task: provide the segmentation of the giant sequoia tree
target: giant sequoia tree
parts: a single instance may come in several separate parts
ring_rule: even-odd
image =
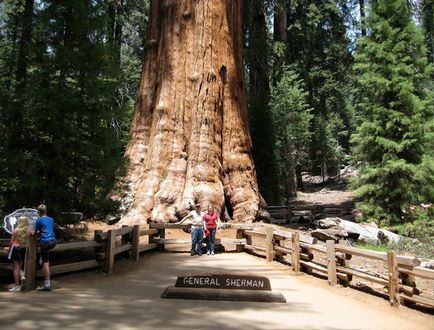
[[[155,1],[151,5],[151,16],[148,34],[148,48],[144,63],[129,143],[125,152],[131,163],[124,179],[126,194],[122,198],[127,209],[123,221],[129,223],[147,220],[156,221],[175,221],[188,210],[191,204],[199,202],[213,206],[222,211],[225,205],[235,221],[248,221],[256,218],[260,200],[251,153],[251,142],[247,125],[246,104],[243,81],[242,56],[242,46],[241,1],[215,0],[191,1],[187,0]]]

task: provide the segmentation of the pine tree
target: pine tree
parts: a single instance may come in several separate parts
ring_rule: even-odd
[[[270,105],[275,122],[279,123],[276,127],[276,156],[279,172],[279,181],[284,183],[285,197],[288,199],[296,194],[296,172],[295,174],[296,166],[300,164],[306,154],[307,147],[311,137],[310,126],[312,118],[311,109],[307,103],[307,98],[308,94],[303,88],[302,82],[297,74],[292,70],[285,68],[280,79],[277,84],[272,90]]]
[[[359,171],[358,179],[355,185],[358,193],[363,199],[360,206],[366,216],[387,224],[401,221],[403,209],[421,198],[419,189],[427,183],[426,171],[420,167],[429,147],[427,143],[428,132],[426,123],[432,121],[432,110],[429,106],[425,87],[430,75],[423,38],[420,30],[414,23],[406,0],[379,0],[372,2],[368,22],[370,32],[368,36],[360,39],[356,56],[355,72],[357,76],[357,99],[356,106],[362,118],[352,139],[354,146],[353,160]]]
[[[46,201],[54,214],[74,210],[84,212],[88,216],[112,207],[112,203],[107,202],[106,196],[112,187],[117,169],[122,167],[123,148],[129,128],[128,114],[131,114],[138,84],[140,67],[144,50],[144,40],[148,0],[115,1],[120,8],[115,25],[115,46],[109,40],[106,27],[110,18],[107,8],[110,2],[106,0],[86,1],[23,0],[19,1],[7,0],[0,4],[0,116],[5,119],[0,125],[0,206],[5,213],[22,206],[33,206]],[[128,32],[128,38],[122,32]]]
[[[321,173],[337,174],[338,166],[336,161],[335,149],[332,140],[327,141],[328,135],[320,135],[326,133],[325,128],[328,124],[329,119],[338,116],[344,124],[343,130],[349,131],[352,119],[348,111],[346,101],[347,97],[346,88],[349,80],[350,68],[352,64],[352,57],[348,48],[350,42],[346,33],[346,16],[349,11],[346,7],[346,1],[334,0],[310,0],[306,1],[293,1],[288,7],[288,31],[287,64],[294,65],[304,82],[306,91],[308,91],[308,103],[313,109],[314,119],[311,128],[315,137],[312,141],[309,149],[312,173],[317,174]],[[338,140],[340,148],[349,149],[348,136],[340,135]],[[318,141],[322,142],[322,146],[318,145]],[[320,125],[324,125],[323,130]]]

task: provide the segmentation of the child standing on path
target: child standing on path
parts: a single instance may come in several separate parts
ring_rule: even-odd
[[[14,286],[8,291],[12,292],[16,292],[21,291],[22,284],[21,281],[25,279],[23,270],[22,269],[23,263],[25,259],[26,248],[28,243],[29,238],[28,217],[23,216],[18,219],[18,223],[16,229],[13,230],[11,240],[9,246],[10,251],[8,257],[9,259],[13,260],[13,266]]]

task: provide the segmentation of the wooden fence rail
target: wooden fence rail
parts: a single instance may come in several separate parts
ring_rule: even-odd
[[[419,277],[434,280],[434,270],[419,267],[420,259],[413,257],[396,255],[394,251],[386,252],[369,251],[337,244],[332,240],[326,242],[326,247],[303,237],[298,232],[282,230],[274,230],[271,240],[269,229],[265,232],[258,230],[245,230],[242,236],[262,240],[262,245],[252,244],[252,240],[246,242],[243,250],[264,256],[267,261],[271,261],[270,255],[275,255],[277,260],[282,256],[288,256],[293,270],[297,272],[301,270],[308,273],[315,271],[327,277],[328,283],[333,286],[340,281],[345,284],[349,284],[354,276],[381,285],[388,289],[391,306],[398,306],[402,302],[407,301],[421,304],[434,308],[434,299],[420,294],[420,290],[416,288],[415,277]],[[353,255],[369,259],[384,261],[389,275],[384,277],[352,268],[347,264]],[[314,260],[314,252],[325,256],[326,263],[322,263]]]
[[[52,275],[56,275],[76,271],[101,267],[104,272],[111,273],[114,265],[116,255],[123,254],[127,257],[130,256],[133,260],[137,261],[141,252],[152,250],[157,248],[158,244],[152,242],[148,244],[140,244],[140,238],[147,236],[151,237],[159,233],[158,229],[142,228],[138,226],[125,227],[105,232],[98,230],[95,231],[93,240],[57,244],[52,251],[58,253],[64,252],[69,250],[78,251],[85,249],[93,249],[94,252],[89,255],[90,259],[50,266],[50,271]],[[32,290],[35,285],[35,277],[43,277],[43,270],[36,270],[37,260],[36,255],[40,252],[36,242],[36,238],[32,235],[26,253],[26,260],[25,271],[26,281],[24,285],[25,290]],[[12,270],[11,263],[3,264],[0,263],[0,269],[7,270]],[[9,244],[9,239],[0,239],[0,247],[7,247]]]

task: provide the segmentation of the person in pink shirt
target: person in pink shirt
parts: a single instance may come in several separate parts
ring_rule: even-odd
[[[215,243],[215,237],[219,222],[219,216],[214,210],[211,206],[208,206],[208,210],[204,217],[205,228],[207,232],[207,240],[206,244],[207,248],[207,255],[214,255]]]

